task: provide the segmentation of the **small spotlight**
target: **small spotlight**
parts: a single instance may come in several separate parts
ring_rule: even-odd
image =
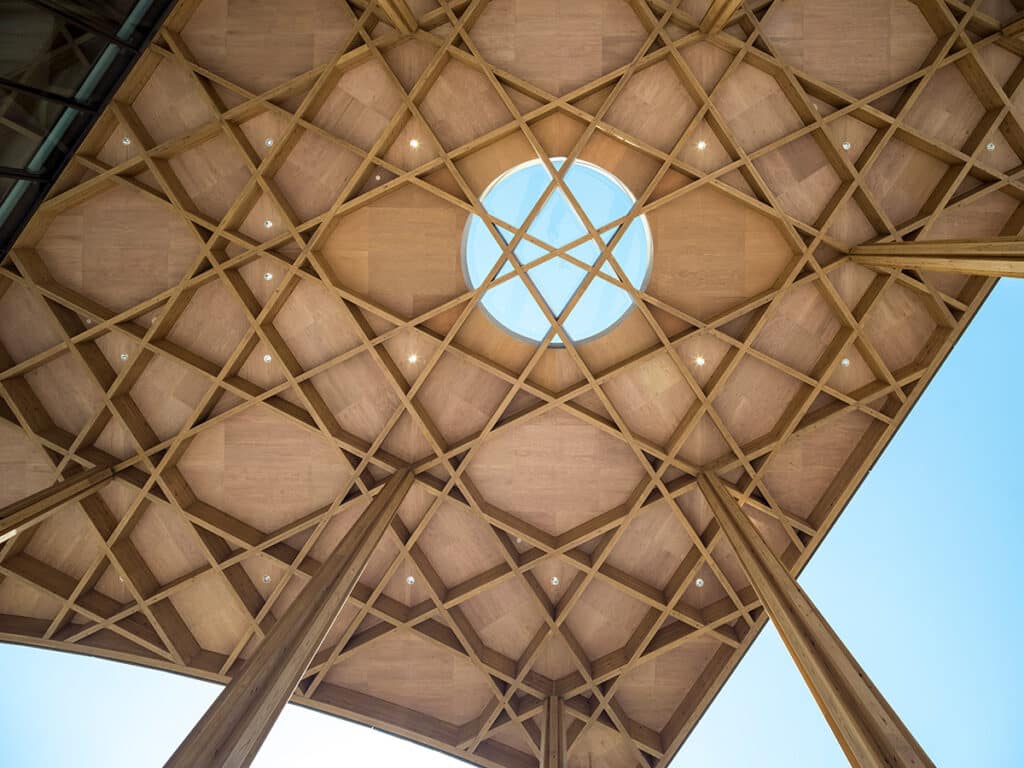
[[[274,225],[273,221],[268,219],[264,221],[263,226],[268,229],[272,228]]]
[[[91,318],[86,318],[85,321],[84,320],[86,326],[90,326],[94,323],[93,322]]]
[[[411,364],[414,364],[418,362],[418,355],[415,353],[408,355],[407,361]]]
[[[271,583],[271,577],[268,573],[262,577],[263,583],[267,584]]]
[[[265,363],[269,363],[273,360],[272,356],[268,353],[263,356],[263,360]]]
[[[841,366],[845,368],[849,368],[851,363],[849,358],[843,357],[840,362]]]
[[[119,358],[123,361],[128,361],[129,357],[128,353],[121,353]]]
[[[275,142],[273,138],[271,137],[267,137],[264,142],[265,146],[269,148],[269,147],[273,147]]]
[[[551,585],[556,587],[560,585],[560,580],[558,576],[553,576],[550,581]]]
[[[121,140],[123,145],[128,146],[132,144],[132,140],[131,137],[126,135]]]
[[[841,145],[842,149],[845,151],[850,151],[852,147],[852,146],[851,142],[847,141],[843,141]]]
[[[517,537],[515,538],[515,542],[517,545],[521,545],[522,543],[522,539],[521,537]]]
[[[707,148],[707,143],[705,140],[701,140],[697,142],[696,147],[698,150],[703,151]]]
[[[420,144],[419,140],[414,138],[409,141],[409,146],[414,149],[418,149],[420,145]]]
[[[381,177],[382,178],[380,174],[375,174],[374,179],[376,181],[381,181]]]
[[[263,279],[268,282],[272,280],[273,279],[273,275],[272,273],[268,271],[268,272],[264,273]]]
[[[406,577],[406,583],[411,586],[415,584],[416,583],[416,579],[414,575],[410,575]]]
[[[698,355],[695,359],[695,364],[699,367],[703,367],[706,363],[706,359],[702,355]]]
[[[993,142],[989,142],[986,146],[986,150],[989,152],[994,152],[996,148],[996,144]]]
[[[703,588],[705,584],[705,582],[703,578],[698,577],[695,581],[695,584],[697,588]]]

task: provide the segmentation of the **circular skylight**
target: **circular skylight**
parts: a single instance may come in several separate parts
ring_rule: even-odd
[[[552,192],[517,244],[513,252],[549,309],[575,344],[609,331],[629,310],[633,302],[611,265],[606,259],[565,318],[563,312],[587,277],[588,269],[600,260],[602,244],[614,243],[611,252],[628,281],[637,289],[645,288],[650,273],[652,246],[650,227],[644,215],[632,220],[623,233],[621,219],[631,211],[636,199],[616,177],[598,166],[576,160],[565,174],[565,183],[597,234],[593,238],[560,187]],[[537,159],[512,169],[495,180],[484,193],[482,203],[499,228],[496,234],[478,215],[472,215],[467,223],[463,245],[463,266],[470,288],[480,288],[503,259],[502,238],[507,246],[513,241],[552,179],[545,165]],[[504,261],[481,300],[482,306],[496,322],[512,334],[536,343],[545,340],[552,327],[544,312],[510,262]],[[555,158],[551,165],[560,170],[565,158]],[[551,344],[562,345],[560,334],[554,334]]]

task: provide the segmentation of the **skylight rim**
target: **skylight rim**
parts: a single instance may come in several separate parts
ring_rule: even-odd
[[[610,230],[616,233],[637,223],[641,226],[646,243],[645,266],[643,277],[639,285],[626,281],[638,292],[644,292],[652,278],[654,249],[653,234],[648,217],[644,212]],[[473,222],[479,218],[474,212],[467,217],[461,238],[460,259],[464,280],[468,288],[474,292],[480,287],[474,286],[470,275],[469,260],[469,239]],[[483,299],[491,288],[487,288],[480,297],[477,305],[496,326],[509,335],[531,346],[539,346],[544,340],[528,336],[513,329],[499,319],[484,303]],[[625,183],[609,170],[595,163],[576,158],[572,164],[587,167],[609,180],[627,197],[631,204],[631,209],[636,206],[637,198]],[[484,190],[479,199],[486,210],[485,200],[494,188],[507,178],[532,166],[544,165],[544,160],[535,158],[510,167],[493,179]],[[584,337],[571,340],[574,346],[595,340],[615,330],[637,307],[631,296],[631,305],[606,327]],[[595,276],[577,301],[577,307],[596,280],[602,278]],[[563,341],[549,340],[547,346],[554,348],[566,348]],[[562,155],[549,158],[552,164],[564,162],[568,159]],[[617,285],[619,289],[630,295],[626,285]],[[545,337],[555,328],[550,324]],[[572,313],[562,320],[567,324]],[[522,278],[517,275],[513,279],[522,282]],[[599,233],[597,240],[603,239]],[[556,330],[555,336],[561,336]]]

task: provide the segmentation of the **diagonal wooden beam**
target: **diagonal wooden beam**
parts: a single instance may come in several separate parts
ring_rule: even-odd
[[[910,269],[1003,277],[1024,277],[1024,242],[1014,239],[995,239],[980,241],[947,240],[943,241],[886,243],[857,246],[850,251],[854,261],[866,266],[901,269]]]
[[[714,35],[721,31],[728,23],[732,16],[742,4],[742,0],[713,0],[713,1],[700,22],[700,30],[707,35]]]
[[[542,739],[542,759],[541,768],[566,768],[567,764],[566,753],[566,732],[565,703],[563,699],[558,697],[548,697],[544,704],[544,731]]]
[[[786,568],[766,543],[749,517],[742,510],[717,475],[702,473],[698,478],[698,484],[725,536],[807,683],[853,768],[935,768],[933,763]]]
[[[256,652],[220,695],[167,763],[166,768],[191,768],[195,766],[221,766],[225,768],[243,768],[251,763],[282,709],[292,695],[303,673],[334,623],[374,550],[389,526],[413,481],[412,472],[402,470],[393,475],[263,641]]]
[[[378,0],[378,7],[387,17],[390,24],[398,31],[404,34],[412,34],[416,32],[419,26],[416,15],[412,12],[405,0]]]
[[[0,542],[6,541],[25,529],[40,523],[61,507],[79,500],[103,487],[113,479],[115,472],[108,466],[99,466],[74,475],[26,498],[0,509]]]

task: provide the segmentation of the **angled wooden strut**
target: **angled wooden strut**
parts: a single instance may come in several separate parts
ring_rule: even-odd
[[[388,18],[390,24],[398,31],[405,34],[411,34],[416,32],[419,26],[417,18],[410,8],[406,0],[378,0],[378,5]]]
[[[72,476],[0,510],[0,542],[10,539],[19,532],[42,522],[64,505],[75,502],[100,489],[114,478],[114,472],[110,466],[98,466]]]
[[[713,0],[700,23],[700,31],[708,35],[717,34],[726,26],[733,15],[742,4],[742,0]]]
[[[413,481],[413,473],[403,469],[392,476],[262,642],[165,765],[169,768],[241,768],[250,764],[333,624],[377,545],[386,531]]]
[[[923,270],[1003,277],[1024,277],[1024,242],[1012,239],[997,239],[985,241],[942,241],[885,243],[856,246],[850,251],[854,261],[865,266]]]
[[[700,474],[698,484],[753,587],[797,665],[852,766],[856,768],[935,768],[932,762],[813,604],[768,545],[716,475]]]
[[[544,710],[544,731],[541,745],[543,758],[541,768],[566,768],[567,764],[566,756],[567,752],[565,715],[564,699],[558,697],[550,697],[545,701]]]

